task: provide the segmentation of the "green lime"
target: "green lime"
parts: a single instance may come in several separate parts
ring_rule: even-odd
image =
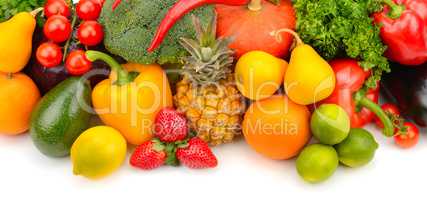
[[[340,162],[345,165],[351,167],[359,167],[364,165],[368,163],[373,159],[375,152],[378,147],[378,143],[377,143],[372,135],[367,131],[363,129],[357,128],[359,129],[351,129],[349,134],[347,138],[342,142],[334,146],[338,153]]]
[[[331,176],[335,171],[337,167],[339,162],[337,153],[333,147],[327,145],[319,144],[315,144],[308,146],[301,152],[296,161],[296,167],[299,175],[306,181],[312,183],[317,183],[325,180]]]
[[[108,175],[120,167],[126,157],[127,145],[126,141],[122,135],[116,130],[110,127],[104,126],[98,126],[87,130],[80,135],[74,143],[71,149],[71,158],[73,165],[73,170],[74,174],[84,176],[88,178],[95,179]]]
[[[339,143],[343,141],[347,136],[350,130],[350,120],[345,110],[339,106],[334,104],[324,104],[316,109],[311,118],[311,130],[314,136],[323,144],[334,145]]]

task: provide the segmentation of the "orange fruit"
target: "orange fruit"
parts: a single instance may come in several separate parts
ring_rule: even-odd
[[[0,73],[0,134],[16,135],[24,132],[28,130],[30,122],[30,117],[33,109],[36,105],[40,98],[40,93],[37,87],[33,81],[26,75],[22,73],[10,74]]]
[[[310,113],[307,107],[293,102],[287,97],[282,95],[275,95],[275,96],[255,102],[249,107],[244,117],[242,128],[244,136],[248,144],[257,152],[269,158],[279,160],[292,158],[297,155],[309,140],[311,136],[309,126]]]

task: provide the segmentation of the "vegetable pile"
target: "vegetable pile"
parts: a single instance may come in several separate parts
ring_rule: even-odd
[[[43,154],[50,157],[70,157],[73,165],[73,173],[91,179],[98,179],[109,175],[118,169],[125,161],[129,145],[133,151],[127,163],[134,168],[148,171],[164,166],[185,166],[192,169],[215,168],[219,163],[211,148],[233,141],[242,135],[249,146],[261,155],[274,160],[287,160],[295,158],[295,169],[302,179],[310,183],[318,183],[328,180],[341,165],[352,168],[363,167],[372,161],[379,146],[373,134],[362,127],[374,122],[386,137],[392,138],[398,147],[407,148],[415,147],[420,139],[420,126],[427,126],[427,106],[425,102],[427,47],[427,0],[207,0],[81,0],[75,4],[65,0],[48,0],[41,8],[40,1],[1,1],[0,7],[11,11],[0,15],[0,42],[0,114],[0,134],[17,135],[28,132],[36,148]],[[386,97],[392,101],[379,106],[380,90],[386,91]],[[40,28],[36,26],[36,18],[42,19]]]

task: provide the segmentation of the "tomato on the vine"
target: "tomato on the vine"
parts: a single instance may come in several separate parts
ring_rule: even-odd
[[[394,140],[397,145],[403,148],[410,148],[414,146],[418,143],[419,139],[419,130],[416,126],[416,125],[410,122],[405,122],[404,125],[404,129],[407,129],[402,131],[397,131],[395,137],[394,135]]]
[[[89,71],[92,67],[92,62],[90,62],[87,58],[85,54],[85,51],[81,50],[75,50],[71,52],[70,53],[66,59],[66,63],[65,66],[69,74],[77,76],[80,75],[82,75]]]
[[[83,20],[96,20],[98,19],[102,9],[102,7],[100,3],[94,0],[80,0],[76,7],[76,12],[79,18]]]
[[[65,0],[49,0],[45,3],[44,8],[44,12],[46,17],[48,18],[54,15],[61,15],[65,17],[69,17],[71,14],[70,9]]]
[[[104,34],[102,26],[98,22],[94,21],[84,21],[80,26],[77,31],[77,36],[80,42],[85,45],[89,46],[93,46],[97,45],[102,42],[103,38],[104,38]]]
[[[61,48],[56,44],[54,43],[49,42],[45,42],[38,47],[36,54],[37,61],[42,65],[47,68],[50,68],[58,66],[62,61],[63,56]]]
[[[386,103],[381,106],[381,107],[384,112],[390,116],[394,117],[392,118],[396,118],[400,117],[400,112],[397,106],[393,104],[389,103]],[[383,128],[384,127],[381,121],[377,116],[374,120],[377,126],[381,128]]]
[[[59,43],[61,43],[69,39],[70,36],[72,31],[70,22],[67,18],[61,15],[54,15],[47,19],[47,20],[44,26],[44,33],[46,37],[54,42]]]
[[[102,6],[101,7],[104,5],[105,1],[105,0],[92,0],[98,3],[98,4]]]

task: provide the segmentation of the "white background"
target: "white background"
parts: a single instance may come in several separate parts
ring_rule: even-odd
[[[243,139],[235,143],[213,148],[219,160],[219,165],[216,169],[202,170],[190,170],[183,167],[164,167],[151,171],[143,171],[135,169],[129,166],[128,161],[114,174],[104,179],[93,181],[72,175],[72,166],[69,158],[55,159],[43,156],[34,146],[28,134],[15,137],[0,136],[0,200],[27,199],[59,200],[98,199],[96,200],[115,199],[143,200],[162,199],[256,199],[262,200],[273,199],[338,199],[342,200],[353,199],[383,199],[387,198],[398,199],[425,199],[427,188],[427,148],[426,135],[421,133],[420,143],[415,148],[408,150],[402,150],[395,146],[392,140],[384,138],[375,128],[370,127],[380,146],[373,161],[369,165],[356,169],[340,167],[332,178],[322,183],[314,185],[306,183],[296,173],[294,160],[284,161],[273,161],[258,155],[247,146]]]
[[[421,141],[415,148],[408,150],[403,150],[394,145],[392,140],[384,138],[374,127],[369,127],[380,144],[373,161],[366,166],[356,169],[347,168],[340,166],[334,176],[325,182],[314,185],[303,182],[296,172],[294,159],[287,161],[273,161],[259,155],[247,146],[243,139],[231,144],[223,145],[213,149],[219,160],[219,165],[216,169],[200,170],[192,170],[181,167],[164,167],[151,171],[144,171],[135,169],[128,165],[128,161],[114,174],[104,179],[93,181],[72,174],[72,166],[69,158],[57,159],[45,157],[35,148],[28,134],[16,137],[0,136],[0,199],[4,200],[29,198],[50,200],[79,199],[95,198],[100,200],[109,199],[137,199],[144,200],[173,198],[182,199],[217,199],[224,198],[249,199],[338,199],[383,198],[392,197],[396,199],[425,199],[427,188],[426,180],[427,158],[426,134],[422,133]]]

